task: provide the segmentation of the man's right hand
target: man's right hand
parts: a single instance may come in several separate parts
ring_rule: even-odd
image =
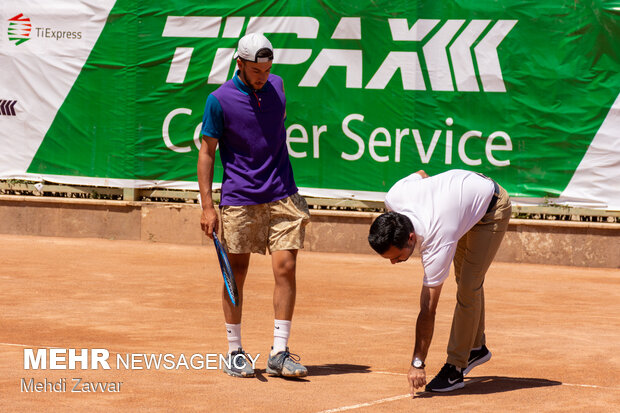
[[[209,238],[213,238],[212,232],[218,232],[218,217],[214,207],[205,207],[202,211],[201,220],[200,224],[202,229]]]
[[[422,387],[426,385],[426,373],[424,369],[418,369],[411,366],[407,376],[409,384],[410,391],[411,397],[415,396],[416,389]]]
[[[211,189],[212,191],[215,152],[218,143],[218,139],[203,135],[202,144],[199,152],[197,166],[197,174],[200,192],[200,200],[202,208],[201,223],[201,228],[209,238],[213,238],[213,232],[218,232],[218,218],[213,203]]]

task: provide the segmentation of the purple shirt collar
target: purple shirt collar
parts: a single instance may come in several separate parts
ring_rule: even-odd
[[[233,77],[233,82],[239,91],[247,95],[255,93],[260,93],[267,90],[267,88],[271,86],[270,82],[268,80],[265,84],[260,90],[256,90],[248,86],[241,80],[239,76],[240,70],[236,70],[236,71]]]

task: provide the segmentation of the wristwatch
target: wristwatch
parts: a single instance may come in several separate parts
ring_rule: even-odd
[[[411,364],[414,368],[419,369],[424,369],[425,367],[425,363],[420,359],[416,357],[412,362]]]

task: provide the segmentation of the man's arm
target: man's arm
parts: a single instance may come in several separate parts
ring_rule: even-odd
[[[197,167],[197,173],[202,207],[201,224],[202,229],[208,237],[212,238],[212,231],[218,232],[218,218],[213,204],[212,193],[212,185],[213,181],[215,153],[218,142],[218,140],[209,136],[203,135],[202,144],[199,153]]]
[[[420,311],[417,319],[416,328],[416,339],[413,357],[425,361],[433,335],[436,310],[442,287],[442,285],[434,287],[429,287],[423,286],[420,298]],[[411,366],[408,375],[411,395],[413,396],[416,389],[426,384],[426,373],[424,369],[417,369]]]

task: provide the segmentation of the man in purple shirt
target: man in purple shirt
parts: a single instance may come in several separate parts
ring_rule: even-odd
[[[221,237],[226,248],[239,291],[239,306],[233,306],[223,288],[222,298],[230,355],[239,362],[223,369],[229,375],[239,377],[254,377],[254,372],[241,344],[241,324],[244,282],[246,278],[251,253],[265,254],[266,248],[270,250],[275,281],[274,294],[274,342],[267,365],[267,373],[287,377],[302,377],[307,375],[307,369],[299,363],[299,357],[290,353],[287,346],[296,296],[296,260],[298,249],[303,247],[305,227],[309,220],[307,203],[298,193],[288,155],[284,122],[286,117],[286,102],[282,79],[270,73],[273,57],[273,47],[264,35],[252,33],[240,39],[237,52],[234,57],[237,61],[238,70],[234,77],[208,96],[202,125],[202,140],[197,169],[202,205],[201,228],[211,238],[214,231],[218,232],[218,220],[212,197],[213,169],[216,149],[218,145],[223,168],[220,210],[222,225]]]

